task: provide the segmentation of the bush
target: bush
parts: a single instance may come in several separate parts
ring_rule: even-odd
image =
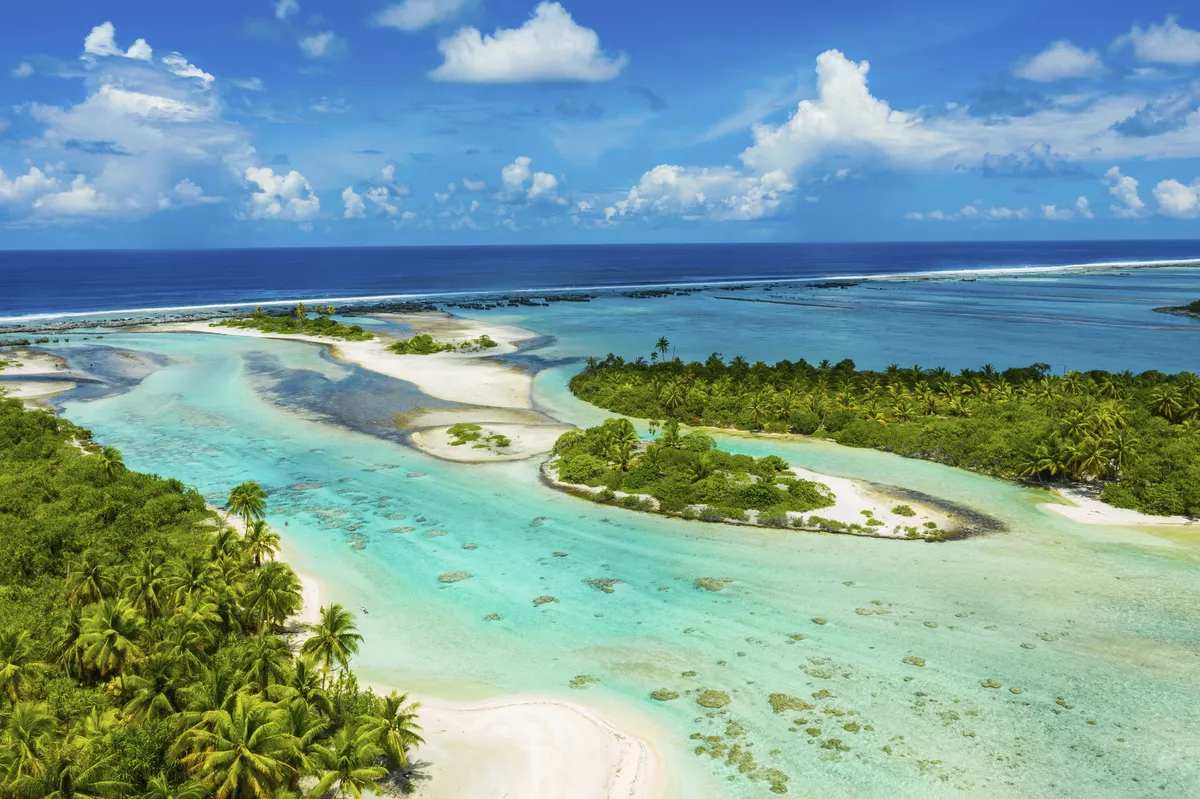
[[[812,435],[821,427],[821,419],[817,414],[810,411],[803,411],[792,414],[790,418],[791,427],[794,432],[804,435]]]
[[[901,504],[892,508],[891,511],[893,514],[905,517],[912,517],[916,515],[916,511],[910,506],[906,504]]]
[[[825,430],[830,433],[837,433],[844,429],[845,427],[858,420],[857,414],[852,411],[840,411],[829,414],[825,417],[823,425]]]

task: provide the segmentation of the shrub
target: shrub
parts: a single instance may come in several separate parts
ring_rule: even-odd
[[[912,517],[916,515],[916,511],[910,506],[906,504],[901,504],[892,508],[891,511],[893,514],[905,517]]]
[[[821,427],[821,420],[818,415],[810,411],[795,412],[790,418],[791,428],[794,432],[804,435],[812,435]]]

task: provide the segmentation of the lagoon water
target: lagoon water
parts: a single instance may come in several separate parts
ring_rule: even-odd
[[[218,501],[231,485],[254,478],[270,490],[270,522],[283,532],[289,562],[320,579],[325,598],[370,611],[358,620],[368,639],[357,668],[370,679],[448,698],[535,691],[598,706],[640,729],[653,728],[680,797],[767,796],[769,786],[696,749],[711,735],[789,776],[789,794],[821,798],[949,796],[1200,797],[1200,535],[1191,529],[1159,532],[1078,525],[1044,509],[1048,494],[932,464],[818,442],[723,436],[721,446],[758,455],[773,452],[814,471],[897,484],[968,506],[1002,521],[1008,530],[944,545],[748,529],[666,519],[588,503],[550,490],[538,480],[538,462],[464,465],[439,461],[410,449],[392,415],[436,404],[409,386],[331,360],[319,346],[190,334],[121,334],[50,347],[102,381],[60,398],[63,413],[122,450],[130,467],[181,478]],[[1049,363],[1055,368],[1199,370],[1200,323],[1149,310],[1199,296],[1195,269],[1055,273],[962,281],[870,282],[842,290],[780,286],[649,299],[608,296],[594,301],[488,312],[486,318],[526,327],[551,338],[512,360],[536,371],[535,404],[566,423],[592,424],[606,415],[571,397],[565,382],[587,355],[645,355],[660,334],[687,360],[718,352],[754,360],[852,358],[862,367]],[[733,701],[713,714],[695,704],[696,689],[725,690]],[[773,713],[769,695],[787,694],[813,707]],[[701,576],[731,580],[721,592],[696,588]],[[436,579],[448,571],[467,571],[471,579],[447,585]],[[587,674],[598,681],[586,690],[569,689],[571,678]],[[649,699],[661,687],[684,694],[670,703]],[[608,594],[586,581],[620,580]]]

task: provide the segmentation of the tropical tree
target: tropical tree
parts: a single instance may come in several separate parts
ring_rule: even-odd
[[[265,514],[267,494],[258,482],[251,481],[245,481],[231,490],[224,510],[242,518],[247,529],[253,520],[264,518]]]
[[[256,519],[247,529],[243,537],[242,547],[245,554],[253,561],[255,568],[260,568],[264,559],[273,557],[280,547],[280,535],[267,526],[263,519]]]
[[[37,665],[33,657],[33,649],[30,632],[24,629],[0,629],[0,688],[7,696],[11,704],[15,706],[33,678]]]
[[[116,594],[118,584],[108,568],[101,563],[95,553],[87,551],[73,568],[69,569],[66,584],[68,601],[82,606],[97,602]]]
[[[305,626],[311,635],[301,646],[301,654],[315,659],[326,673],[331,672],[335,664],[344,669],[348,668],[349,657],[357,652],[363,638],[358,632],[352,614],[344,609],[339,603],[320,608],[320,619],[317,624]]]
[[[295,769],[288,761],[294,759],[297,742],[287,729],[285,713],[272,703],[253,697],[239,697],[232,711],[219,710],[206,713],[200,723],[187,729],[175,745],[174,751],[191,777],[206,786],[216,799],[253,799],[270,796],[290,782]]]
[[[357,724],[346,724],[336,732],[321,753],[321,768],[323,772],[317,784],[310,792],[311,796],[323,796],[331,793],[335,797],[349,796],[355,799],[362,799],[362,792],[371,788],[388,773],[386,768],[374,763],[385,754],[383,750],[375,741],[378,735],[377,729],[368,723]]]
[[[56,721],[47,704],[22,701],[15,704],[10,712],[4,716],[5,726],[2,742],[11,759],[8,769],[8,778],[15,780],[28,778],[37,780],[44,776],[46,747],[53,739]]]
[[[381,724],[381,733],[380,744],[388,758],[389,768],[408,768],[407,748],[424,744],[424,739],[420,736],[421,727],[417,722],[417,710],[421,707],[419,702],[408,702],[408,693],[400,694],[393,691],[383,700],[382,712],[379,717]]]
[[[116,448],[109,446],[104,446],[96,456],[98,459],[102,472],[108,481],[112,482],[122,473],[127,470],[122,455]]]
[[[660,336],[655,345],[655,349],[658,353],[661,359],[665,358],[667,351],[671,344],[665,336]]]
[[[161,654],[153,654],[145,663],[138,674],[125,675],[124,682],[125,691],[130,697],[123,709],[126,716],[138,722],[142,722],[169,717],[177,712],[176,701],[176,694],[181,674],[179,664],[168,656]]]
[[[141,654],[137,641],[142,631],[141,623],[134,608],[125,600],[108,599],[95,606],[86,619],[80,641],[84,651],[82,658],[85,665],[96,670],[102,678],[123,673],[130,661]]]
[[[300,581],[290,567],[281,562],[269,562],[255,573],[242,600],[245,609],[256,630],[267,624],[278,628],[291,616],[300,610],[303,602]]]
[[[266,697],[269,687],[286,679],[291,658],[287,643],[278,636],[260,633],[253,641],[251,646],[245,653],[243,664],[243,671],[252,689],[257,689],[257,694]]]

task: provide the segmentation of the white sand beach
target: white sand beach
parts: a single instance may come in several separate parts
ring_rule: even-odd
[[[925,523],[934,522],[941,531],[949,531],[954,525],[953,518],[949,514],[914,501],[890,497],[862,481],[823,474],[793,466],[791,470],[797,477],[826,485],[834,494],[836,501],[833,507],[821,509],[807,515],[815,515],[849,524],[864,524],[867,518],[863,511],[884,522],[884,526],[872,528],[878,537],[905,537],[903,532],[896,532],[897,526],[922,528]],[[903,505],[908,506],[915,512],[915,516],[905,516],[893,513],[891,509]]]
[[[476,448],[474,442],[458,445],[453,444],[454,438],[448,434],[448,427],[444,426],[415,431],[411,436],[411,440],[416,447],[426,453],[442,459],[460,462],[496,462],[526,459],[549,452],[560,435],[574,428],[569,426],[548,424],[541,425],[523,424],[482,424],[479,433],[482,439],[497,434],[508,438],[512,443],[502,448],[483,446]]]
[[[1183,516],[1155,516],[1128,509],[1114,507],[1075,489],[1059,488],[1054,491],[1071,504],[1043,503],[1041,507],[1051,512],[1080,523],[1107,526],[1149,526],[1153,527],[1176,526],[1196,526],[1196,521]]]

